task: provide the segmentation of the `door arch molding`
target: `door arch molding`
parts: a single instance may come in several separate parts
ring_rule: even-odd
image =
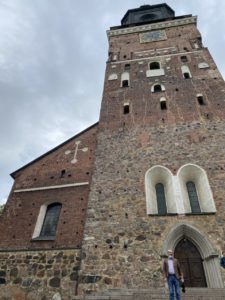
[[[197,248],[203,260],[203,265],[206,278],[207,286],[210,288],[224,288],[219,265],[218,253],[213,247],[211,243],[208,238],[204,235],[195,227],[185,222],[180,222],[173,226],[166,235],[166,237],[163,244],[161,256],[166,258],[168,249],[172,249],[174,251],[177,245],[183,237],[187,237]]]

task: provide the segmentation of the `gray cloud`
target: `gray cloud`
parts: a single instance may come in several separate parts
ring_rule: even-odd
[[[106,31],[110,26],[119,25],[122,17],[128,9],[138,7],[144,3],[136,0],[86,0],[62,0],[0,0],[0,117],[1,127],[0,149],[1,153],[0,160],[0,202],[5,201],[13,181],[9,178],[9,173],[29,162],[98,120],[103,85],[105,64],[107,56],[107,42]],[[182,0],[178,1],[172,0],[166,2],[176,11],[176,15],[189,14],[198,15],[198,27],[203,35],[204,45],[208,46],[221,72],[225,75],[225,63],[222,56],[225,43],[225,2],[214,0]],[[160,1],[150,1],[150,4],[156,4]]]

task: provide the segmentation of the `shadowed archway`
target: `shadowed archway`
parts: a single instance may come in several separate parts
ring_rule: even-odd
[[[175,251],[176,247],[182,239],[186,238],[195,246],[201,257],[205,276],[206,280],[207,287],[212,288],[224,288],[221,276],[221,273],[218,260],[218,254],[207,237],[201,233],[198,229],[191,225],[185,222],[180,222],[173,226],[167,234],[163,244],[162,253],[162,257],[166,257],[167,251],[169,248]]]

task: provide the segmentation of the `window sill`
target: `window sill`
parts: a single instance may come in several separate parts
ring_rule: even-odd
[[[148,214],[148,216],[160,217],[175,216],[179,215],[188,216],[196,216],[200,215],[198,216],[205,215],[214,215],[217,213],[215,212],[202,212],[198,213],[187,213],[181,214],[175,213],[159,214]]]
[[[215,212],[201,212],[197,213],[186,213],[185,215],[189,216],[190,214],[190,216],[193,215],[214,215],[217,213]]]
[[[55,236],[41,236],[43,237],[40,236],[32,239],[30,240],[32,241],[54,241],[55,240]]]

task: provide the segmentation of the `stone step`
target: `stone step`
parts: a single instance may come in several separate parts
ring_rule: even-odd
[[[165,300],[169,300],[168,290],[162,289],[112,289],[114,290],[109,290],[101,294],[97,295],[86,295],[82,298],[76,297],[77,300]],[[181,293],[181,299],[184,300],[225,300],[225,289],[221,289],[199,288],[186,288],[186,293]]]

